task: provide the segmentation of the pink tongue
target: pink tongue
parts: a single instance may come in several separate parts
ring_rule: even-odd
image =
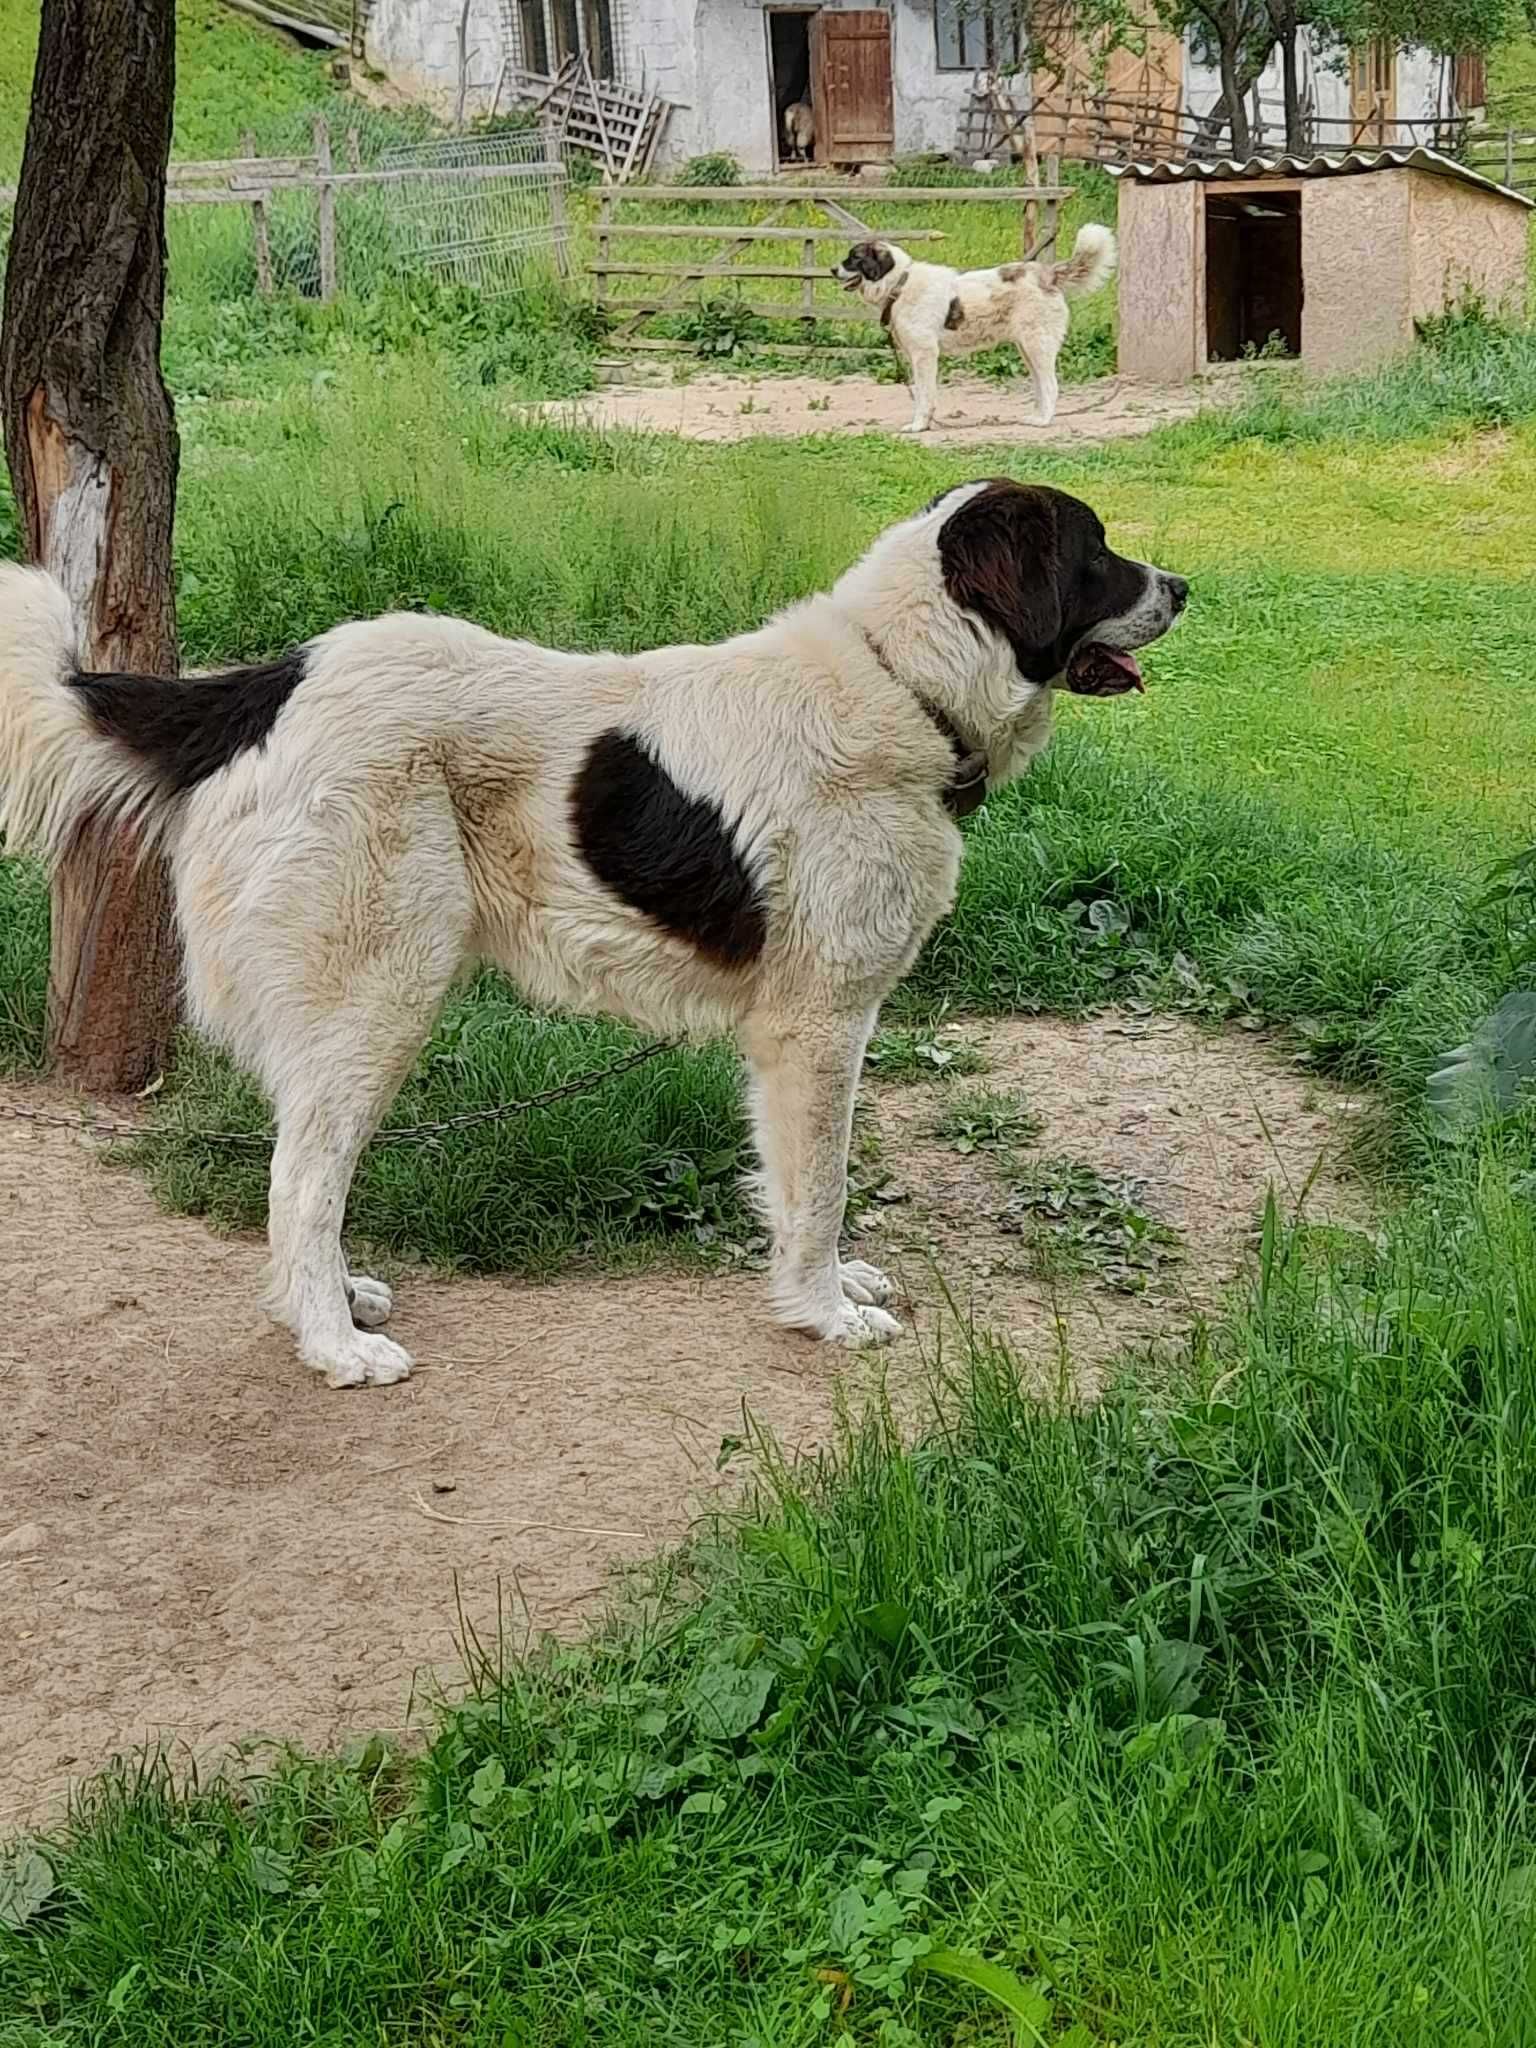
[[[1101,644],[1097,644],[1095,651],[1102,655],[1127,676],[1136,689],[1145,691],[1139,664],[1128,651]]]

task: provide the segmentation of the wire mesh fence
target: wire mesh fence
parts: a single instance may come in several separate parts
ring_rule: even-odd
[[[171,163],[167,185],[168,284],[173,295],[220,299],[296,297],[321,301],[368,295],[404,278],[420,278],[502,296],[537,287],[570,268],[566,168],[552,137],[540,126],[518,117],[452,134],[420,110],[342,107],[246,131],[235,154],[214,160]],[[0,262],[9,238],[14,194],[0,192]]]
[[[285,293],[322,300],[367,294],[404,275],[467,285],[489,294],[515,292],[538,276],[564,271],[567,261],[566,171],[543,130],[524,121],[450,135],[420,111],[362,109],[308,118],[245,134],[240,157],[220,163],[174,166],[168,191],[172,290],[201,272],[223,271],[223,296],[245,289],[267,297]]]

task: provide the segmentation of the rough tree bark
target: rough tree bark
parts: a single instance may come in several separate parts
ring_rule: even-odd
[[[175,674],[177,662],[171,548],[178,456],[173,413],[159,365],[165,262],[164,195],[174,88],[174,0],[43,0],[39,49],[5,285],[0,371],[6,451],[29,554],[60,578],[76,610],[82,663],[93,669]],[[177,959],[165,872],[157,859],[137,864],[133,844],[86,823],[55,876],[49,1000],[49,1047],[59,1067],[90,1090],[141,1088],[165,1059],[176,1018]]]

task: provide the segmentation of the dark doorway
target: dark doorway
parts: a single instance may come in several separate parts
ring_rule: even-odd
[[[1300,356],[1303,292],[1300,193],[1290,192],[1230,194],[1213,188],[1206,192],[1206,312],[1208,361],[1232,361],[1264,355]]]
[[[789,108],[801,104],[810,107],[813,100],[810,61],[810,12],[801,10],[776,10],[769,12],[770,68],[774,106],[775,160],[780,166],[801,160],[799,149],[786,133],[785,116]]]

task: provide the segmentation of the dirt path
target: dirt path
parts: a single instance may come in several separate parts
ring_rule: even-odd
[[[530,408],[531,412],[574,420],[580,425],[668,431],[693,440],[719,442],[769,436],[900,431],[912,415],[907,387],[859,376],[802,377],[701,375],[681,384],[639,383],[608,386],[578,399]],[[1211,396],[1195,387],[1168,389],[1135,386],[1118,379],[1063,389],[1057,417],[1047,429],[1031,423],[1028,387],[1023,380],[1004,386],[958,375],[942,385],[935,425],[923,439],[924,445],[1065,444],[1124,438],[1194,415]]]
[[[397,1389],[337,1395],[304,1373],[255,1307],[262,1247],[159,1212],[134,1175],[103,1166],[88,1139],[0,1121],[0,1834],[56,1809],[70,1782],[121,1750],[157,1740],[208,1758],[256,1730],[323,1744],[405,1723],[415,1673],[454,1683],[455,1581],[473,1623],[494,1633],[500,1593],[513,1631],[572,1630],[600,1599],[608,1565],[674,1539],[722,1484],[715,1462],[745,1403],[791,1448],[813,1445],[828,1429],[836,1375],[857,1388],[869,1361],[819,1350],[768,1325],[756,1276],[585,1277],[550,1286],[422,1277],[407,1283],[394,1327],[422,1363]],[[952,1088],[876,1083],[869,1116],[899,1201],[868,1204],[860,1252],[899,1269],[915,1297],[918,1335],[930,1344],[940,1329],[936,1267],[977,1322],[1010,1335],[1025,1366],[1054,1377],[1063,1336],[1084,1379],[1120,1344],[1173,1335],[1218,1297],[1244,1258],[1267,1183],[1298,1194],[1351,1115],[1252,1039],[1203,1036],[1184,1024],[1036,1019],[966,1031],[993,1064],[976,1085],[1019,1095],[1044,1126],[1030,1154],[1066,1153],[1105,1173],[1144,1176],[1146,1209],[1184,1235],[1184,1254],[1132,1300],[1092,1276],[1064,1297],[1044,1284],[1008,1218],[995,1156],[959,1153],[931,1129]],[[1351,1215],[1359,1203],[1324,1170],[1308,1198],[1312,1214]],[[920,1361],[909,1338],[890,1360],[898,1386]],[[59,1102],[16,1084],[0,1102]]]

